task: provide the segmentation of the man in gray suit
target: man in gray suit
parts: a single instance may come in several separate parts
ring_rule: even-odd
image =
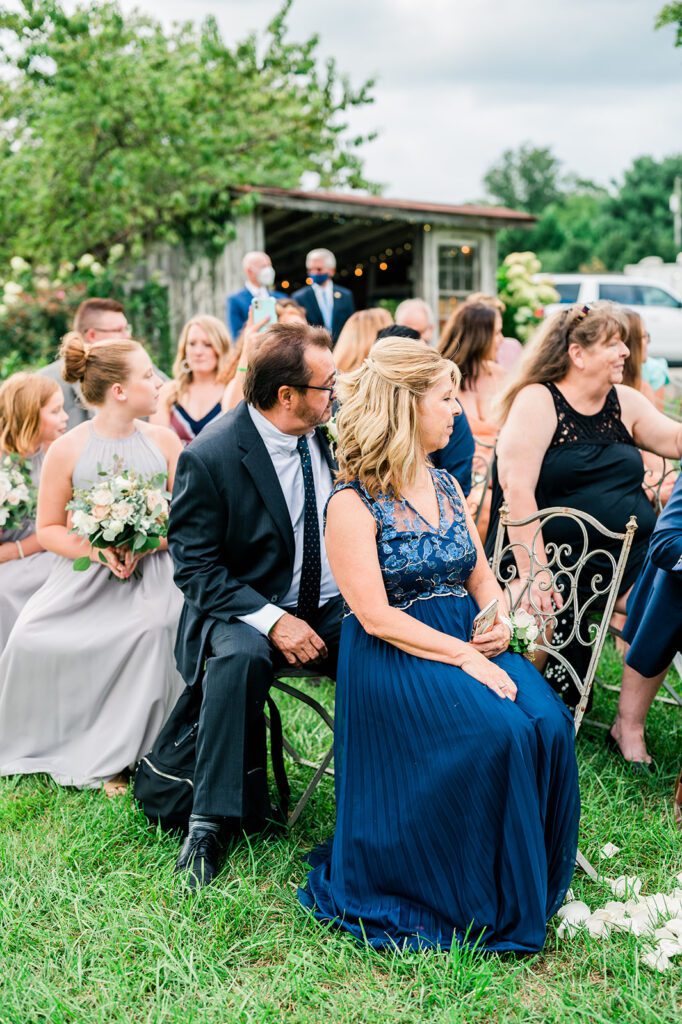
[[[87,342],[91,343],[109,338],[116,339],[127,339],[131,337],[130,328],[121,303],[113,299],[105,298],[88,298],[79,305],[74,318],[73,329],[82,335]],[[64,396],[64,408],[69,416],[67,430],[90,418],[90,414],[82,400],[79,383],[69,384],[62,379],[62,363],[59,359],[38,371],[60,383]]]

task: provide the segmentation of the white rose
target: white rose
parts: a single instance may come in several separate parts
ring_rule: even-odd
[[[89,253],[84,253],[78,261],[77,265],[79,269],[86,269],[92,266],[95,261],[95,257]]]
[[[149,512],[154,512],[160,505],[162,509],[166,504],[166,500],[161,492],[157,490],[147,492],[146,499],[147,508]]]
[[[14,273],[21,273],[28,269],[30,265],[22,257],[18,256],[11,257],[10,264],[11,268]]]
[[[119,534],[123,531],[124,524],[118,520],[111,520],[102,535],[104,540],[110,542],[114,541]]]
[[[0,472],[0,503],[4,501],[7,495],[12,489],[11,481],[5,472]]]
[[[9,516],[9,511],[6,509],[0,507],[0,526],[4,526]]]
[[[111,512],[112,516],[117,520],[128,520],[134,512],[134,508],[133,505],[125,501],[120,501],[112,505]]]
[[[12,494],[15,495],[16,499],[12,504],[17,504],[22,501],[28,501],[30,496],[28,489],[24,482],[20,482],[13,490]]]
[[[22,500],[20,494],[18,493],[18,489],[12,489],[6,497],[6,503],[11,506],[15,507],[20,504],[21,500]]]
[[[91,499],[93,504],[98,505],[104,505],[106,506],[111,505],[114,499],[111,490],[107,487],[101,487],[92,492]]]
[[[83,536],[89,536],[94,533],[98,525],[94,517],[81,510],[77,510],[73,513],[72,524],[74,529]]]
[[[134,489],[131,481],[125,477],[120,475],[115,478],[114,483],[114,487],[122,493],[129,493]]]

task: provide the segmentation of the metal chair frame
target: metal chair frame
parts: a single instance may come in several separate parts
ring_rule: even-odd
[[[474,525],[478,526],[479,521],[491,480],[496,444],[480,440],[474,436],[476,447],[472,462],[471,494],[476,487],[481,487],[480,497],[473,512]],[[491,452],[488,458],[477,449],[482,448]]]
[[[277,672],[271,687],[280,691],[309,706],[329,729],[332,736],[332,744],[318,763],[305,759],[287,738],[283,736],[283,748],[295,763],[303,765],[313,770],[313,775],[304,792],[289,815],[289,826],[294,825],[305,808],[311,796],[325,775],[333,778],[334,772],[331,766],[334,754],[333,740],[334,726],[334,719],[323,705],[309,694],[291,684],[286,680],[316,678],[320,675],[313,670],[286,667]]]
[[[571,508],[558,506],[546,508],[522,519],[511,520],[506,503],[501,509],[491,568],[504,591],[511,609],[515,608],[532,583],[537,580],[540,589],[546,591],[557,588],[568,594],[564,598],[564,609],[574,607],[574,621],[569,634],[557,641],[555,631],[558,613],[541,613],[531,597],[531,610],[541,626],[537,648],[556,660],[569,675],[580,695],[574,714],[574,728],[577,735],[583,719],[624,570],[637,525],[636,517],[631,516],[623,533],[612,532],[587,513]],[[546,524],[555,518],[568,518],[579,525],[583,548],[576,552],[571,545],[549,542],[545,545],[545,561],[539,559],[537,545]],[[590,582],[591,593],[582,602],[578,594],[577,581],[597,554],[605,557],[612,570],[611,578],[605,581],[601,573],[595,573]],[[562,652],[573,639],[593,649],[585,678],[581,678]],[[516,561],[502,570],[503,557],[516,551],[524,551],[529,561],[528,583],[516,597],[512,597],[511,584],[520,577]],[[618,558],[601,547],[590,549],[587,525],[603,537],[621,542]],[[507,530],[536,524],[531,543],[505,538]],[[575,861],[591,878],[596,879],[598,874],[579,850]],[[590,621],[591,616],[599,609],[601,617],[599,622]],[[552,631],[550,643],[545,642],[545,631],[550,626]],[[583,627],[587,625],[587,639]]]

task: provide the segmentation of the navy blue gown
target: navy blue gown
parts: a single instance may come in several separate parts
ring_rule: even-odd
[[[374,946],[449,947],[455,942],[474,944],[493,951],[535,952],[544,945],[547,921],[562,903],[573,873],[579,817],[579,795],[572,715],[534,667],[520,655],[505,653],[494,660],[516,681],[517,701],[504,700],[459,668],[414,656],[365,632],[355,616],[349,613],[343,622],[336,688],[335,779],[337,812],[335,837],[309,857],[312,868],[299,897],[306,908]],[[430,524],[407,503],[384,495],[375,500],[357,483],[337,486],[354,488],[376,521],[378,556],[389,602],[418,620],[462,640],[469,640],[477,604],[463,587],[477,560],[459,496],[447,472],[431,469],[439,502],[439,524]]]

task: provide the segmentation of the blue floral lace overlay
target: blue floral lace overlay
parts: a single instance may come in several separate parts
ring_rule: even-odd
[[[439,596],[465,597],[467,593],[463,585],[475,567],[477,554],[467,526],[465,513],[460,496],[449,474],[443,470],[431,469],[439,507],[438,525],[429,523],[406,500],[383,494],[374,499],[358,481],[337,485],[331,493],[350,488],[357,493],[374,517],[377,528],[376,539],[379,562],[389,604],[404,610],[416,601]]]

